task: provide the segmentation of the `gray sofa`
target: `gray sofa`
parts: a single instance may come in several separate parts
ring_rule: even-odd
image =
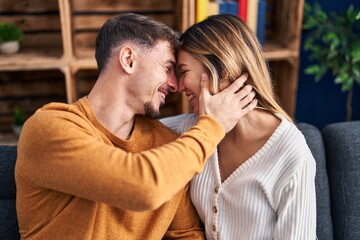
[[[327,125],[321,133],[316,127],[303,123],[298,123],[297,125],[304,135],[313,154],[317,163],[316,185],[317,199],[317,235],[319,240],[355,240],[360,239],[360,121],[354,121]],[[7,240],[19,239],[18,227],[17,223],[15,203],[16,191],[14,179],[14,167],[16,159],[16,146],[0,146],[0,240]]]

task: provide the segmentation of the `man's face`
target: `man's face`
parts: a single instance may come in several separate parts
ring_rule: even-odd
[[[175,73],[175,57],[170,44],[164,41],[160,41],[150,50],[145,50],[139,54],[140,59],[137,70],[135,79],[136,83],[133,90],[136,94],[138,99],[141,100],[140,104],[142,104],[140,111],[142,111],[147,117],[152,118],[158,117],[160,113],[159,108],[165,104],[165,98],[168,93],[177,91],[178,85]]]

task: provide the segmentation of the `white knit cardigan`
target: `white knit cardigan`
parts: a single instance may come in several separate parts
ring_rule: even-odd
[[[206,235],[207,239],[241,240],[294,239],[309,240],[316,239],[316,217],[315,174],[316,164],[303,136],[296,126],[288,121],[284,117],[277,115],[281,120],[280,124],[262,148],[233,172],[225,181],[221,182],[217,151],[210,157],[202,173],[194,177],[191,183],[191,198],[198,213],[205,226]],[[197,116],[192,114],[183,114],[173,117],[161,119],[163,123],[177,132],[181,134],[197,122]]]

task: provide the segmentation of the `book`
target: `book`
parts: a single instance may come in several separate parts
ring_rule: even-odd
[[[209,16],[214,15],[220,14],[219,13],[219,2],[217,1],[209,1],[208,9],[209,7],[208,14]]]
[[[195,23],[196,21],[196,0],[189,0],[189,10],[188,23],[191,24]]]
[[[203,20],[208,16],[208,12],[209,8],[208,6],[209,4],[209,0],[196,0],[196,22],[199,22]]]
[[[245,22],[247,21],[247,1],[249,0],[238,0],[238,13],[240,18]]]
[[[267,7],[266,0],[258,0],[258,10],[257,25],[256,34],[259,42],[263,45],[264,43],[265,34],[266,24],[266,9]]]
[[[258,0],[249,0],[247,3],[247,23],[251,30],[256,34],[257,30],[257,26],[258,8]]]
[[[238,16],[238,1],[219,1],[219,13],[222,14],[230,14]]]

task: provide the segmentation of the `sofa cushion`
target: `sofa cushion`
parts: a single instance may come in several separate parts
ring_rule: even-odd
[[[14,175],[14,170],[16,159],[16,146],[0,146],[0,196],[0,240],[9,240],[20,239],[18,228],[18,225],[16,213],[16,201],[15,199],[16,195],[16,191]]]
[[[325,127],[323,131],[327,160],[330,185],[331,200],[334,230],[334,238],[343,240],[360,239],[360,230],[359,226],[360,220],[360,121],[355,121],[351,122],[346,122],[330,124]]]
[[[333,229],[330,208],[330,201],[329,184],[326,163],[325,153],[323,140],[320,131],[316,127],[309,124],[303,123],[297,123],[297,126],[303,134],[312,153],[315,159],[316,163],[316,174],[315,181],[316,193],[317,215],[317,236],[319,240],[329,240],[333,239]]]

